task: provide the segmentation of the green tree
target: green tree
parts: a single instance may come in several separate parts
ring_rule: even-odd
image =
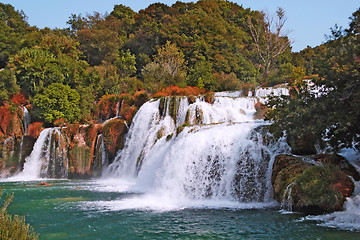
[[[0,104],[8,100],[9,96],[10,96],[16,93],[20,90],[18,85],[17,85],[15,76],[11,70],[7,69],[2,69],[4,70],[0,70]]]
[[[319,140],[325,138],[328,144],[336,151],[344,147],[353,147],[360,151],[360,128],[358,123],[360,122],[360,75],[359,63],[360,55],[360,39],[359,35],[348,34],[335,40],[330,41],[326,43],[326,50],[325,54],[318,58],[316,73],[318,73],[319,77],[316,83],[321,93],[317,94],[309,92],[307,88],[303,86],[297,87],[298,92],[291,97],[283,97],[270,102],[271,111],[268,118],[274,121],[273,128],[275,132],[279,133],[286,130],[290,136],[303,137],[308,137]]]
[[[135,55],[131,54],[129,50],[125,51],[127,52],[121,51],[120,51],[119,55],[114,64],[117,68],[117,72],[119,73],[121,77],[128,77],[136,73],[136,59]]]
[[[359,34],[360,32],[360,8],[358,8],[358,10],[354,12],[350,18],[349,18],[351,21],[349,25],[349,29],[346,30],[347,33],[352,34]]]
[[[272,73],[275,64],[277,59],[281,54],[290,49],[290,42],[283,30],[284,25],[286,21],[285,13],[282,8],[278,8],[276,12],[276,17],[266,14],[262,13],[264,20],[259,19],[252,19],[249,15],[248,20],[248,25],[255,45],[256,51],[260,59],[260,63],[263,69],[263,80],[267,79]],[[255,24],[253,21],[255,20]]]
[[[55,120],[62,118],[70,122],[72,122],[80,119],[81,114],[79,105],[80,101],[80,95],[76,90],[72,89],[68,86],[61,83],[53,83],[44,89],[43,93],[39,93],[33,98],[34,109],[36,114],[47,123],[51,123]]]
[[[17,54],[11,58],[9,64],[13,69],[20,87],[31,96],[33,96],[42,91],[44,87],[46,87],[53,83],[61,83],[66,84],[74,88],[78,85],[87,81],[87,74],[86,70],[88,66],[86,62],[80,59],[82,54],[78,49],[78,43],[68,37],[50,33],[43,38],[39,45],[32,48],[24,48]]]
[[[183,53],[178,49],[176,45],[168,41],[165,45],[158,49],[158,52],[154,59],[154,61],[146,65],[142,71],[143,72],[144,80],[145,84],[148,84],[149,88],[156,91],[165,86],[177,85],[181,85],[185,83],[186,72],[185,69],[186,65]]]
[[[214,70],[213,70],[211,62],[204,59],[199,61],[189,70],[188,81],[187,79],[187,84],[191,86],[198,86],[199,80],[200,78],[204,88],[210,90],[215,90],[214,82],[214,78],[213,74]]]
[[[9,58],[21,49],[22,44],[24,40],[24,36],[28,27],[28,23],[26,21],[26,17],[23,12],[15,11],[14,7],[9,4],[0,3],[0,40],[1,38],[0,45],[0,69],[6,66]]]

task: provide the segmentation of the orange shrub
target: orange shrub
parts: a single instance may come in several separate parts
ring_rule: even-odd
[[[54,124],[55,127],[60,127],[64,125],[65,124],[65,120],[62,118],[60,119],[55,120],[53,124]]]
[[[28,104],[28,102],[23,94],[19,93],[18,94],[14,94],[11,100],[12,103],[20,105],[24,105]]]
[[[155,94],[154,97],[176,96],[190,96],[204,94],[206,90],[200,89],[197,87],[193,87],[189,86],[185,87],[174,86],[170,86],[168,87],[163,89]]]
[[[4,106],[0,106],[0,129],[3,134],[6,134],[7,130],[7,126],[9,125],[11,118],[11,112],[9,104]]]

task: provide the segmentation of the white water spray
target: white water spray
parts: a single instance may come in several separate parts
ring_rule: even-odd
[[[31,117],[28,110],[25,106],[21,106],[21,108],[23,111],[23,123],[24,131],[24,135],[27,135],[27,129],[29,125],[31,122]]]
[[[47,128],[42,131],[34,145],[33,150],[29,156],[25,159],[24,168],[22,172],[15,176],[9,179],[17,181],[22,180],[26,181],[31,180],[35,180],[45,178],[66,178],[68,172],[67,165],[67,160],[65,146],[63,146],[65,139],[61,133],[59,128]]]
[[[253,116],[256,111],[254,106],[260,100],[255,97],[229,97],[225,94],[216,96],[213,104],[207,103],[200,98],[191,104],[186,97],[168,98],[164,103],[160,100],[147,102],[140,109],[135,118],[127,136],[124,149],[119,151],[115,160],[104,173],[103,176],[120,178],[119,183],[126,179],[132,181],[127,190],[146,193],[146,198],[164,203],[164,199],[175,200],[168,205],[173,206],[176,198],[176,206],[180,207],[184,205],[203,205],[224,204],[224,206],[248,203],[257,205],[261,203],[267,204],[273,203],[271,183],[270,179],[272,164],[275,154],[288,151],[289,147],[285,144],[264,144],[261,136],[255,133],[255,129],[265,124],[264,121],[253,120]]]

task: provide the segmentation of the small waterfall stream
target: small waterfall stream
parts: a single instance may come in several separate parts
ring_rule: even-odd
[[[17,180],[34,180],[42,178],[66,178],[68,174],[67,152],[65,146],[66,139],[64,137],[61,133],[59,128],[47,128],[42,131],[34,145],[33,150],[30,155],[25,159],[24,168],[22,172],[15,176],[10,179]]]
[[[27,135],[27,129],[29,125],[31,122],[31,117],[28,110],[25,106],[21,106],[21,107],[23,111],[23,123],[24,131],[24,135]]]

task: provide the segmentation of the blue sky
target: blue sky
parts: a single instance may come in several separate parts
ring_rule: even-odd
[[[234,2],[246,8],[250,8],[253,10],[263,10],[271,13],[275,12],[277,7],[281,7],[286,11],[287,19],[286,28],[290,31],[289,36],[293,42],[293,51],[298,51],[303,49],[307,46],[317,46],[324,42],[324,34],[330,34],[330,29],[335,23],[347,29],[350,15],[357,10],[360,6],[359,0],[234,0]],[[176,0],[100,0],[2,0],[1,3],[9,3],[14,6],[16,10],[23,10],[28,17],[28,22],[41,28],[47,27],[54,28],[56,27],[61,28],[67,27],[66,22],[72,13],[80,14],[91,13],[95,11],[102,13],[111,12],[115,4],[122,4],[130,7],[136,12],[147,7],[149,5],[156,2],[161,2],[171,6]],[[182,0],[182,2],[190,2],[192,1]]]

